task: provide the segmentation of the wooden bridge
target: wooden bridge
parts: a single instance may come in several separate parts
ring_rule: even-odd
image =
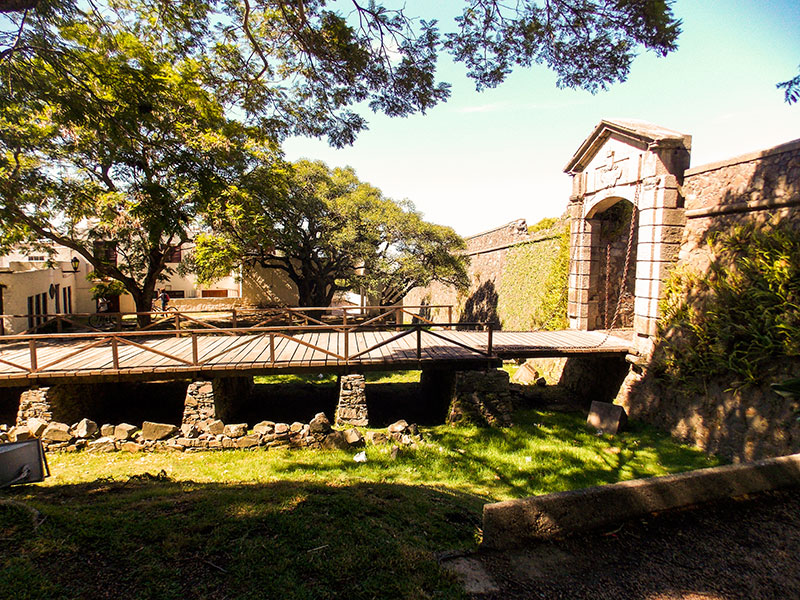
[[[42,384],[164,379],[309,372],[356,372],[370,370],[399,370],[443,367],[467,370],[498,366],[507,358],[549,357],[582,355],[609,356],[627,354],[631,344],[623,332],[575,331],[512,332],[485,330],[454,330],[464,324],[418,322],[410,325],[327,325],[227,328],[211,327],[168,331],[90,332],[38,335],[13,335],[0,338],[0,386],[22,386]]]

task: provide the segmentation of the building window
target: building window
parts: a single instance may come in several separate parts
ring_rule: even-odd
[[[117,259],[116,242],[106,241],[99,241],[94,243],[93,247],[95,258],[101,262],[113,265],[117,265]]]
[[[71,286],[67,286],[62,288],[62,292],[63,308],[65,313],[70,314],[72,313],[72,295]]]
[[[166,253],[166,263],[180,263],[182,258],[182,251],[180,247],[171,247]]]

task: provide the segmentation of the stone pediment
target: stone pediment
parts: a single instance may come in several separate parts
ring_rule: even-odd
[[[624,154],[626,149],[630,153],[638,152],[656,146],[660,148],[684,148],[688,153],[691,149],[691,136],[667,128],[643,121],[628,119],[601,120],[565,166],[564,171],[571,174],[583,172],[595,159],[610,139],[614,139],[614,151],[617,155]]]

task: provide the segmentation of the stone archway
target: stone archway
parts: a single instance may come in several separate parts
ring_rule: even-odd
[[[677,258],[685,220],[682,196],[678,193],[684,170],[688,167],[692,137],[651,124],[637,121],[607,121],[603,120],[582,144],[564,170],[573,177],[573,193],[570,199],[569,212],[571,219],[571,251],[568,310],[570,327],[583,330],[600,329],[611,325],[619,296],[629,232],[630,212],[636,215],[628,275],[624,291],[627,295],[620,310],[625,314],[614,326],[634,327],[637,350],[649,352],[649,340],[656,332],[663,277]]]
[[[592,252],[597,255],[596,263],[598,273],[596,289],[590,291],[590,299],[595,298],[597,305],[595,323],[589,323],[589,329],[632,328],[634,323],[635,273],[638,235],[633,203],[625,199],[617,198],[614,202],[588,216],[592,223],[592,229],[597,232],[597,243],[592,248]]]

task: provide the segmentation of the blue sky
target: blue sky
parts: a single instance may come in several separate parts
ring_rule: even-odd
[[[369,114],[369,127],[350,148],[336,151],[320,140],[290,139],[284,147],[288,159],[318,158],[333,166],[353,166],[361,179],[381,188],[390,198],[412,200],[428,220],[454,227],[459,234],[469,235],[524,217],[531,224],[546,216],[557,216],[565,210],[570,190],[569,178],[561,170],[594,126],[603,118],[639,118],[693,135],[692,166],[696,166],[800,138],[800,105],[786,105],[776,83],[796,76],[800,62],[800,0],[719,0],[715,1],[678,0],[672,8],[683,24],[678,50],[663,58],[644,52],[636,60],[627,81],[597,94],[555,88],[555,76],[545,68],[519,69],[498,89],[477,93],[461,67],[443,59],[439,67],[443,79],[453,84],[451,99],[426,114],[398,120]],[[451,1],[446,4],[458,7],[463,3]],[[411,13],[416,2],[407,2]]]

